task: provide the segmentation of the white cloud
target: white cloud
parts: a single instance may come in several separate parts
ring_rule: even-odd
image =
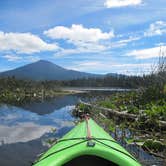
[[[122,43],[128,43],[139,40],[140,38],[141,40],[141,37],[137,37],[131,36],[127,39],[124,39],[117,42],[121,44]]]
[[[4,58],[11,62],[21,61],[22,62],[35,62],[39,60],[41,59],[39,58],[41,57],[32,55],[26,56],[15,55],[17,54],[13,55],[15,54],[5,54],[7,55],[3,55],[2,58]]]
[[[81,71],[87,72],[91,71],[93,73],[100,73],[104,74],[109,73],[116,73],[130,75],[139,75],[143,74],[148,73],[152,70],[151,69],[152,64],[150,63],[135,63],[137,64],[131,63],[126,63],[128,64],[122,63],[124,64],[110,62],[92,61],[85,61],[81,62],[77,62],[72,66],[68,67],[71,69]]]
[[[148,30],[144,33],[144,36],[149,36],[162,35],[166,33],[166,22],[161,21],[157,21],[154,23],[150,24],[150,26]]]
[[[142,0],[105,0],[107,1],[103,4],[108,8],[110,8],[123,7],[129,6],[140,5],[142,2]]]
[[[104,51],[108,48],[106,46],[98,44],[99,43],[82,43],[81,45],[74,49],[62,49],[54,55],[57,57],[58,56],[63,56],[73,54],[89,53],[97,53],[103,51]]]
[[[136,58],[137,59],[147,59],[159,57],[160,53],[160,51],[161,47],[152,47],[154,48],[149,48],[145,49],[137,50],[132,51],[127,54],[128,56],[132,56]],[[166,50],[166,46],[162,46],[162,50]]]
[[[13,55],[7,54],[8,55],[4,55],[3,58],[7,59],[9,61],[17,61],[22,59],[23,58],[17,55]]]
[[[84,61],[82,62],[76,62],[76,64],[70,67],[71,69],[76,70],[83,71],[92,70],[90,71],[95,70],[96,70],[96,68],[100,67],[100,70],[103,65],[104,64],[98,61],[94,61],[90,62],[88,61]]]
[[[40,38],[37,36],[30,33],[5,33],[1,31],[0,32],[0,51],[14,51],[18,53],[23,53],[27,54],[36,53],[42,51],[51,51],[59,49],[57,48],[59,47],[55,44],[49,44],[45,42]]]
[[[133,42],[141,39],[141,36],[130,36],[126,39],[122,39],[118,41],[111,43],[111,48],[118,48],[126,46],[128,43],[132,43]]]
[[[114,35],[113,31],[108,32],[102,32],[100,29],[96,28],[86,28],[82,26],[84,25],[77,25],[73,24],[70,28],[62,26],[57,26],[53,28],[46,31],[44,31],[44,34],[53,39],[65,39],[72,43],[75,43],[76,45],[80,42],[97,42],[101,40],[105,40],[114,37]]]
[[[102,41],[107,40],[108,40],[114,37],[114,35],[113,31],[108,32],[102,32],[102,30],[97,28],[86,28],[82,26],[84,25],[77,25],[73,24],[70,28],[62,26],[57,26],[44,32],[44,34],[53,39],[61,39],[65,40],[69,43],[73,44],[75,47],[76,48],[66,49],[61,48],[57,54],[55,55],[57,56],[61,56],[70,54],[89,53],[95,53],[106,50],[107,48],[108,47],[104,44],[101,44]]]

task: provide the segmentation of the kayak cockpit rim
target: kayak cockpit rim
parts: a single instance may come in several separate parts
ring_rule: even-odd
[[[82,166],[88,165],[95,166],[102,166],[100,165],[105,166],[120,166],[118,165],[115,163],[114,163],[111,161],[95,155],[83,155],[79,156],[69,161],[62,166],[79,166],[77,165]]]

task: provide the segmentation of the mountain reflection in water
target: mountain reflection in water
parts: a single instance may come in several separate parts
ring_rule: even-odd
[[[26,104],[20,107],[5,105],[0,105],[0,164],[4,166],[26,166],[30,165],[30,162],[34,161],[37,155],[47,149],[46,145],[46,141],[51,138],[55,138],[60,137],[69,131],[74,125],[74,119],[70,114],[75,105],[78,101],[79,97],[75,95],[69,95],[67,96],[61,96],[49,101],[37,102]],[[55,129],[56,127],[56,132],[53,133],[51,129]]]

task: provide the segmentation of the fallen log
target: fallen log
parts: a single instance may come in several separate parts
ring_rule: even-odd
[[[114,116],[115,116],[125,119],[131,120],[133,121],[140,118],[140,115],[136,115],[134,114],[128,113],[125,111],[121,111],[121,112],[111,109],[102,107],[97,105],[93,105],[93,104],[81,101],[79,102],[85,105],[89,106],[95,109],[98,109],[102,111],[107,114],[109,113],[110,114]],[[161,129],[166,129],[166,121],[163,121],[159,120],[158,122]]]
[[[105,112],[115,116],[119,116],[118,117],[127,119],[134,120],[137,118],[137,115],[133,114],[130,114],[125,111],[120,112],[112,109],[101,107],[102,106],[92,105],[92,104],[81,101],[79,101],[83,104],[89,106],[93,108],[98,109]]]

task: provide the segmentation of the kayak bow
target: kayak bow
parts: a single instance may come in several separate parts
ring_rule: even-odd
[[[81,166],[85,165],[90,166],[96,166],[100,165],[105,166],[141,166],[133,156],[129,153],[121,146],[107,133],[92,120],[87,117],[86,116],[86,120],[80,123],[69,132],[45,153],[35,162],[33,166]]]

